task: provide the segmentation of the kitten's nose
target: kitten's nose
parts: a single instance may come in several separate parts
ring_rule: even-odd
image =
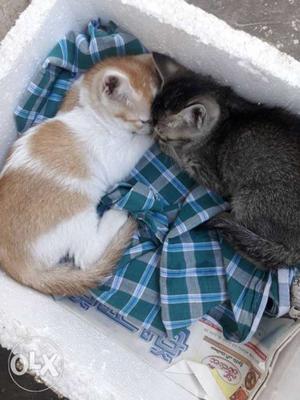
[[[142,120],[140,121],[144,124],[151,124],[152,122],[152,120],[150,119],[146,120]]]

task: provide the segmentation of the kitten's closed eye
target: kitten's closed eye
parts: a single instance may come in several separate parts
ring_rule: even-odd
[[[151,125],[152,123],[153,122],[149,119],[150,120],[134,119],[127,119],[127,122],[131,122],[136,124],[140,123],[138,124],[147,125]],[[123,117],[124,119],[124,116]]]

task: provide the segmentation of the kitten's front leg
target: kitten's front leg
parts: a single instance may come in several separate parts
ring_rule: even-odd
[[[223,196],[225,196],[225,191],[222,183],[218,177],[216,173],[210,164],[209,160],[203,155],[197,155],[197,159],[195,159],[194,155],[189,153],[183,153],[180,158],[180,164],[183,169],[198,183],[203,186],[214,191]]]
[[[191,146],[186,146],[186,148],[182,142],[175,142],[175,140],[172,144],[168,143],[167,146],[165,143],[161,144],[162,150],[171,157],[174,161],[178,163],[182,169],[188,173],[198,184],[216,192],[224,197],[226,197],[225,191],[223,186],[214,169],[211,162],[205,154],[198,149],[195,151],[192,150]]]

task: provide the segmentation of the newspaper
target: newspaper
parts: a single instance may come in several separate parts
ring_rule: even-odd
[[[277,320],[264,318],[256,334],[250,342],[243,344],[232,343],[223,338],[221,329],[210,320],[202,320],[193,331],[192,340],[197,340],[197,345],[192,343],[190,349],[182,355],[182,360],[177,362],[166,370],[166,374],[171,378],[176,380],[176,375],[181,374],[180,384],[197,397],[202,399],[213,400],[252,400],[257,399],[269,378],[279,353],[300,330],[300,324],[291,319],[283,318]],[[185,375],[186,379],[181,378]]]
[[[239,344],[228,341],[223,336],[221,328],[211,319],[204,318],[190,328],[183,331],[178,337],[171,339],[159,335],[146,329],[141,328],[119,316],[116,312],[105,307],[91,297],[84,296],[80,298],[59,300],[61,305],[85,320],[117,342],[135,353],[154,368],[183,387],[191,394],[191,398],[207,400],[257,400],[267,382],[280,352],[300,330],[300,321],[296,321],[290,318],[273,319],[263,318],[258,330],[250,342],[243,344]]]

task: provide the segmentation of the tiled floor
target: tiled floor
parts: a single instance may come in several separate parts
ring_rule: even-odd
[[[243,30],[264,40],[300,60],[300,7],[299,0],[193,0],[187,0],[187,2],[192,3],[221,18],[237,29]],[[0,350],[0,399],[9,400],[52,400],[57,399],[55,395],[49,391],[41,393],[32,393],[21,390],[12,382],[9,376],[7,366],[8,357],[9,353],[4,350]],[[0,41],[17,17],[30,2],[30,0],[0,0]],[[33,388],[37,385],[31,377],[26,377],[26,384]]]

